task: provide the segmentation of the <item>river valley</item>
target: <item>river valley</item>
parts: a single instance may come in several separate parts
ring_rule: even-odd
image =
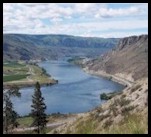
[[[51,76],[59,81],[59,83],[51,86],[47,86],[41,87],[42,95],[45,99],[45,102],[47,106],[46,112],[47,114],[58,113],[58,112],[63,113],[77,113],[86,112],[90,110],[103,103],[104,103],[104,100],[100,100],[100,94],[105,92],[106,93],[112,92],[115,91],[121,91],[125,87],[124,86],[109,80],[99,77],[95,76],[85,73],[82,69],[75,65],[71,64],[66,61],[46,61],[38,64],[41,67],[45,68],[48,74],[52,75]],[[29,88],[24,88],[20,89],[21,94],[21,98],[12,98],[13,104],[14,102],[14,107],[18,114],[24,116],[24,115],[28,115],[31,111],[32,96],[34,91],[34,87],[27,87]]]

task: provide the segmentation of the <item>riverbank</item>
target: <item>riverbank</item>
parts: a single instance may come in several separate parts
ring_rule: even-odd
[[[34,86],[34,85],[37,81],[43,86],[47,86],[55,84],[59,83],[57,82],[59,81],[54,79],[50,76],[52,75],[48,75],[45,69],[38,66],[37,64],[29,63],[19,61],[17,62],[5,62],[3,65],[3,87],[6,88],[10,86],[16,85],[17,86],[21,88],[25,87],[29,87]]]
[[[107,73],[103,71],[97,71],[89,70],[89,69],[85,67],[84,69],[83,67],[84,72],[88,73],[89,74],[103,77],[118,83],[123,85],[127,87],[131,87],[135,82],[131,80],[130,82],[130,80],[123,77],[121,77],[117,75],[112,75]]]
[[[108,73],[105,73],[107,72],[101,70],[97,71],[91,70],[85,65],[84,64],[90,59],[85,58],[87,59],[71,59],[73,60],[68,62],[71,63],[72,63],[79,66],[82,70],[83,68],[83,71],[87,73],[92,75],[99,76],[103,77],[109,80],[111,80],[127,87],[131,87],[134,83],[134,80],[130,74],[129,75],[120,73],[114,74],[116,75],[112,75]]]
[[[122,134],[129,133],[134,134],[138,133],[144,134],[148,133],[147,121],[148,115],[148,78],[143,78],[136,81],[133,80],[130,75],[120,74],[121,73],[114,75],[108,74],[102,71],[94,71],[90,70],[87,68],[83,68],[84,72],[88,73],[89,74],[103,77],[116,82],[125,86],[126,88],[123,89],[121,93],[117,95],[110,99],[105,103],[88,112],[83,113],[81,116],[77,116],[77,120],[69,122],[56,128],[50,132],[48,133],[51,134],[55,134],[53,133],[62,134],[91,134],[95,133],[100,134],[114,134],[112,133]]]
[[[18,88],[22,88],[33,87],[37,81],[29,82],[25,81],[17,81],[19,82],[15,82],[3,83],[3,87],[6,89],[12,86],[15,86],[13,85],[20,87]],[[51,80],[44,82],[38,81],[39,82],[41,86],[50,86],[58,83],[58,81],[57,80],[51,79]]]

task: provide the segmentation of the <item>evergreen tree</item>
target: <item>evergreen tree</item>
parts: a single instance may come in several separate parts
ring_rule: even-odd
[[[44,97],[43,99],[40,89],[40,85],[38,81],[35,86],[35,91],[33,96],[32,97],[32,103],[31,107],[33,108],[31,113],[32,119],[33,117],[33,122],[31,126],[36,126],[37,128],[36,127],[35,132],[39,133],[37,134],[44,133],[45,131],[47,121],[46,119],[47,115],[45,113],[46,106],[44,102]]]
[[[18,115],[13,108],[13,105],[10,99],[13,95],[14,96],[20,97],[21,95],[19,91],[18,87],[14,86],[6,90],[7,89],[3,89],[3,133],[8,134],[8,133],[12,133],[12,130],[19,125],[17,121],[16,121],[18,117]]]

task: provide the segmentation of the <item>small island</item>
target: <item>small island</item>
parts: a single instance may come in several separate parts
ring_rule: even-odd
[[[20,87],[26,87],[33,86],[37,80],[41,85],[50,85],[58,83],[58,80],[53,79],[49,74],[48,75],[45,69],[40,67],[35,63],[31,63],[23,61],[4,61],[3,64],[3,86],[6,87],[13,85],[16,85]]]

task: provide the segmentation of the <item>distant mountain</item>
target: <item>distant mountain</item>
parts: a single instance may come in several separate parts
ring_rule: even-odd
[[[101,54],[111,49],[116,45],[119,40],[118,38],[98,38],[73,36],[65,35],[36,35],[16,34],[3,34],[3,59],[6,60],[16,60],[20,59],[20,60],[41,59],[56,59],[68,56],[87,56],[87,57],[100,55]]]

